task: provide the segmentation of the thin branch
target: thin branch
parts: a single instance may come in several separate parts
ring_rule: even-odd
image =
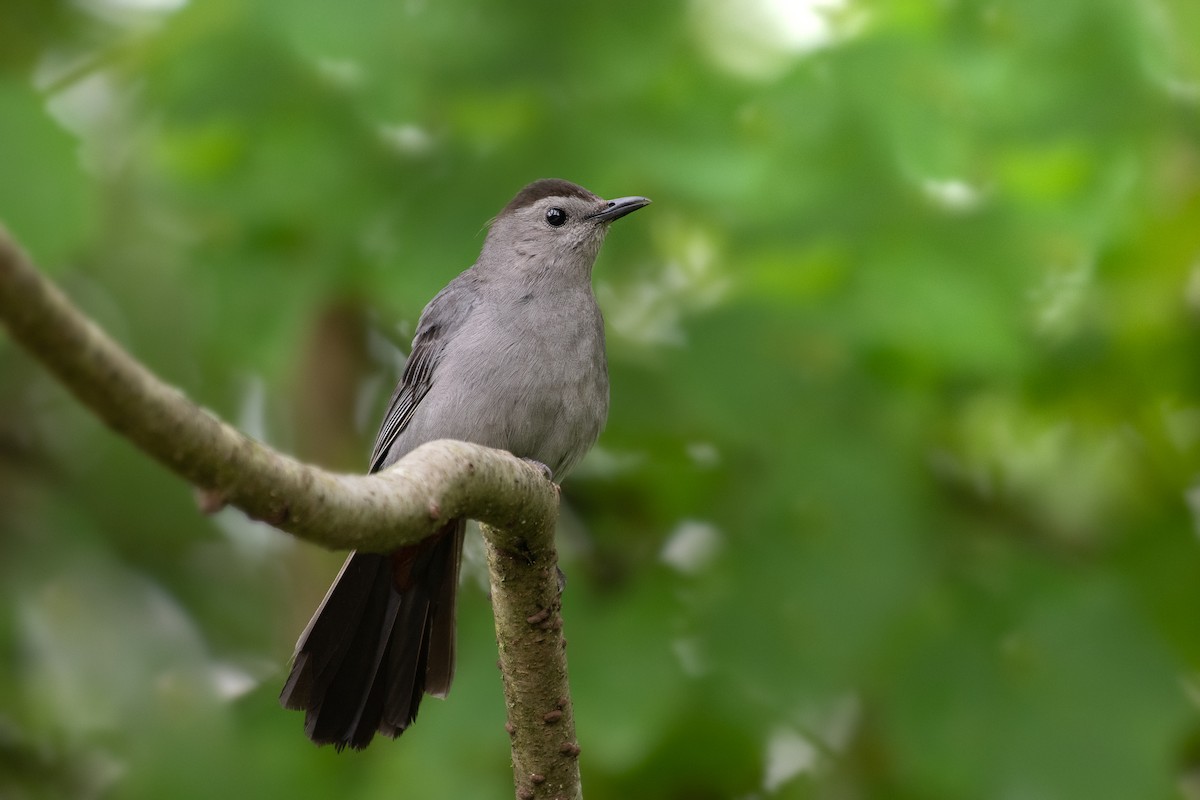
[[[472,518],[484,522],[497,633],[509,720],[517,798],[580,797],[578,763],[566,673],[553,534],[558,508],[557,488],[536,468],[506,452],[447,439],[421,446],[388,469],[372,475],[338,475],[294,460],[241,433],[154,376],[78,310],[30,261],[0,226],[0,316],[14,339],[44,364],[85,406],[155,459],[203,491],[207,503],[226,503],[298,537],[330,549],[357,549],[383,552],[421,540],[450,518]]]
[[[389,469],[373,475],[339,475],[294,460],[241,433],[154,376],[87,318],[35,268],[0,227],[0,315],[15,340],[40,360],[78,399],[114,429],[185,480],[252,517],[327,548],[384,551],[420,540],[449,518],[466,517],[481,520],[519,540],[546,535],[553,527],[557,510],[557,491],[535,468],[505,452],[466,443],[445,441],[423,445]]]
[[[508,718],[506,727],[512,740],[513,768],[518,798],[558,798],[569,800],[580,797],[579,745],[576,740],[572,705],[570,698],[561,612],[561,589],[553,539],[539,540],[541,545],[519,553],[497,547],[491,530],[485,526],[484,538],[493,595],[492,599]]]

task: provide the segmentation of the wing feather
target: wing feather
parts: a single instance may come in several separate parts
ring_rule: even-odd
[[[402,454],[389,452],[397,438],[408,425],[418,406],[433,384],[437,365],[446,345],[458,332],[475,307],[477,279],[474,273],[469,270],[462,273],[433,298],[423,311],[414,337],[412,349],[399,382],[392,395],[371,454],[369,472],[375,472],[393,463]]]

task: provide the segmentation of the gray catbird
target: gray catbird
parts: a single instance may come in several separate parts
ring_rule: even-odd
[[[507,450],[545,465],[559,482],[592,446],[606,421],[609,399],[603,323],[590,283],[593,264],[611,222],[651,202],[645,197],[627,197],[606,201],[578,185],[551,178],[526,185],[492,222],[478,260],[434,297],[421,314],[408,360],[374,444],[370,472],[389,466],[422,443],[446,437]],[[283,707],[306,711],[305,732],[315,743],[364,748],[378,731],[396,737],[415,719],[423,693],[444,697],[450,688],[455,666],[455,605],[465,522],[456,519],[422,542],[388,554],[352,553],[297,643],[292,669],[280,697]]]

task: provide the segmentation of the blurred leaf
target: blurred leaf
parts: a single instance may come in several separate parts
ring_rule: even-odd
[[[1200,720],[1189,692],[1200,665],[1194,610],[1200,606],[1200,371],[1200,14],[1189,0],[1012,2],[688,0],[651,4],[368,3],[84,0],[13,6],[0,16],[0,217],[88,310],[152,368],[255,436],[326,462],[357,469],[424,302],[476,257],[488,220],[527,180],[559,174],[606,195],[647,194],[655,204],[614,228],[594,273],[607,320],[613,407],[599,450],[566,482],[560,537],[569,584],[563,599],[588,797],[1168,798],[1195,766]],[[492,634],[483,593],[464,588],[457,686],[399,741],[354,754],[312,749],[275,697],[292,643],[337,568],[338,556],[313,552],[231,514],[198,518],[187,489],[87,416],[13,347],[0,342],[0,581],[0,738],[2,764],[29,763],[14,785],[31,797],[90,791],[132,798],[228,795],[475,797],[507,791],[509,764]],[[213,677],[243,680],[236,698],[213,690]]]
[[[76,253],[93,230],[96,222],[92,188],[79,167],[76,142],[53,121],[46,111],[45,100],[26,83],[0,75],[0,138],[4,151],[4,176],[0,183],[0,220],[39,262],[51,266]]]

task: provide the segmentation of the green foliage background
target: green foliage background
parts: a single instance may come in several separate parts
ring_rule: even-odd
[[[589,798],[1200,798],[1200,483],[1200,7],[1192,0],[1075,0],[575,3],[7,0],[0,4],[0,218],[87,311],[168,381],[265,441],[333,468],[359,470],[419,309],[479,251],[483,223],[529,179],[564,176],[605,195],[648,194],[656,204],[615,227],[595,277],[609,323],[614,408],[600,448],[567,484],[563,531],[566,618],[585,785]],[[464,578],[457,685],[448,702],[428,702],[412,732],[358,754],[313,749],[275,700],[292,644],[340,560],[226,513],[198,516],[188,489],[98,424],[0,336],[0,797],[511,797],[503,705],[478,564]]]

